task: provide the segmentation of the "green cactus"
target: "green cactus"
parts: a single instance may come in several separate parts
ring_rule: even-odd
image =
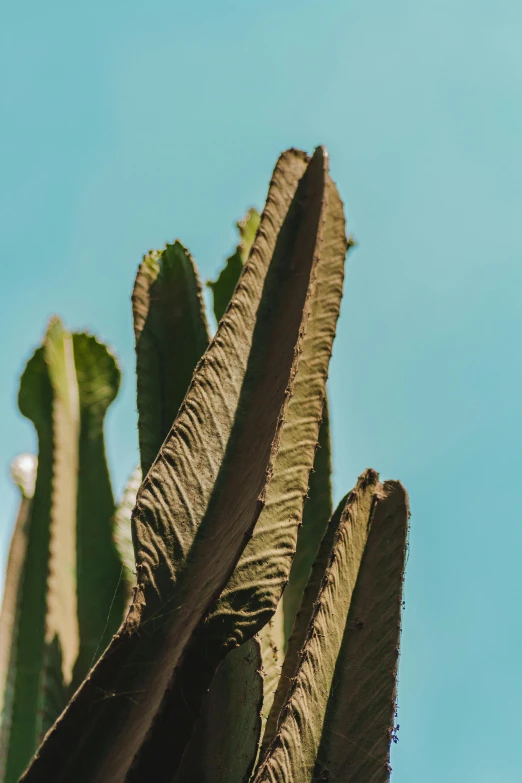
[[[87,335],[69,335],[54,321],[22,382],[21,408],[34,422],[39,435],[39,466],[34,499],[26,488],[13,537],[1,623],[10,641],[0,643],[0,675],[5,683],[2,731],[7,743],[4,781],[26,781],[222,783],[307,783],[316,780],[384,783],[389,777],[389,748],[393,727],[402,586],[409,510],[406,493],[398,482],[380,483],[376,473],[368,469],[332,515],[330,442],[326,381],[342,293],[347,242],[342,202],[328,172],[327,153],[319,147],[311,158],[296,149],[282,154],[274,170],[263,215],[251,209],[237,225],[241,242],[212,287],[218,331],[210,342],[198,273],[190,254],[178,241],[143,257],[133,292],[141,464],[132,474],[119,507],[114,509],[103,446],[103,417],[118,388],[118,370],[106,349]],[[42,733],[63,709],[31,762]],[[28,636],[38,654],[28,659]]]
[[[226,259],[224,267],[216,281],[207,281],[207,286],[213,291],[213,311],[218,324],[225,312],[241,274],[243,267],[247,260],[259,226],[261,217],[255,208],[250,208],[242,220],[235,223],[241,239],[233,254]]]
[[[196,365],[209,343],[209,333],[205,314],[201,287],[193,259],[180,242],[176,241],[173,245],[167,245],[162,252],[152,251],[144,258],[138,272],[132,297],[137,363],[137,395],[139,418],[139,435],[142,471],[145,476],[157,455],[182,403]]]
[[[38,437],[38,464],[34,497],[23,496],[21,513],[15,529],[11,551],[22,548],[14,542],[20,537],[20,518],[25,516],[23,554],[9,563],[4,602],[17,601],[15,620],[5,626],[3,609],[0,633],[9,664],[0,670],[3,682],[10,681],[10,698],[5,701],[2,717],[2,761],[4,780],[17,781],[44,735],[65,706],[76,685],[81,682],[123,620],[123,590],[121,564],[112,537],[114,503],[105,456],[103,430],[104,415],[119,387],[119,371],[113,356],[91,335],[67,333],[58,319],[52,319],[43,342],[28,363],[21,380],[19,399],[20,411],[34,423]]]
[[[36,477],[36,458],[31,454],[22,454],[14,460],[11,466],[11,476],[20,490],[21,498],[20,508],[14,526],[7,564],[2,609],[0,615],[0,714],[2,719],[0,729],[0,779],[4,781],[11,722],[15,693],[16,667],[16,642],[20,617],[21,587],[23,576],[23,566],[27,551],[30,512]]]

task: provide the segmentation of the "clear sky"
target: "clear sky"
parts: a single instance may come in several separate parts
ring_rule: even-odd
[[[108,450],[117,493],[138,458],[129,295],[140,255],[178,237],[191,248],[204,278],[213,277],[235,240],[233,223],[250,204],[262,206],[274,161],[284,148],[326,145],[358,247],[349,256],[345,294],[330,378],[333,413],[336,499],[349,489],[362,469],[372,465],[385,478],[401,478],[410,493],[412,513],[399,690],[399,741],[392,753],[394,783],[520,783],[522,672],[520,469],[522,453],[522,4],[513,0],[237,0],[92,0],[88,3],[22,0],[4,4],[1,13],[0,323],[2,367],[0,379],[0,536],[4,559],[17,499],[7,475],[12,456],[34,448],[34,433],[16,409],[17,377],[52,313],[59,313],[71,328],[89,328],[104,337],[118,352],[124,371],[123,390],[108,419]]]

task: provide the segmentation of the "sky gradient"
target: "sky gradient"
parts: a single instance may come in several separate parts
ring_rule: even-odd
[[[391,751],[394,783],[520,783],[522,617],[520,612],[522,531],[518,518],[522,448],[522,304],[522,5],[511,0],[359,0],[169,1],[93,0],[89,4],[23,1],[5,5],[0,15],[1,127],[0,326],[3,368],[0,378],[0,547],[3,564],[18,500],[7,473],[13,455],[36,448],[31,424],[16,411],[18,375],[54,312],[71,328],[95,331],[115,348],[124,372],[123,388],[107,419],[108,452],[117,494],[138,458],[130,292],[141,254],[179,237],[192,251],[204,279],[213,277],[235,242],[234,223],[251,204],[262,208],[273,165],[283,148],[326,145],[357,247],[349,254],[343,306],[330,376],[337,500],[367,466],[404,483],[409,492],[412,512],[399,685],[399,742]]]

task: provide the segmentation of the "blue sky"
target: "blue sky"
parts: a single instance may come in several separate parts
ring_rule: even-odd
[[[366,466],[377,468],[383,478],[401,478],[410,493],[412,513],[399,690],[399,742],[391,755],[395,783],[519,783],[522,683],[520,468],[522,453],[522,232],[522,5],[511,0],[286,0],[242,1],[92,0],[89,4],[21,0],[3,7],[0,31],[2,177],[0,183],[0,324],[3,369],[0,379],[0,540],[3,560],[18,500],[8,478],[9,461],[18,452],[34,449],[34,433],[15,408],[18,376],[52,313],[59,313],[71,328],[89,328],[104,337],[118,352],[124,371],[123,389],[107,420],[109,456],[117,492],[138,458],[129,293],[141,254],[179,236],[192,250],[204,278],[213,277],[235,240],[233,223],[251,203],[261,207],[276,156],[286,147],[326,145],[358,247],[349,256],[345,294],[330,378],[334,428],[335,494],[340,498]]]

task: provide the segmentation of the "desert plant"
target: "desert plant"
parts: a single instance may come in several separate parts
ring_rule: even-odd
[[[103,415],[117,388],[117,370],[107,351],[89,335],[69,335],[53,321],[32,370],[45,406],[19,402],[36,425],[40,440],[35,496],[25,489],[9,562],[4,618],[11,642],[0,649],[0,672],[6,684],[4,708],[8,782],[18,778],[49,722],[42,724],[41,699],[49,700],[49,659],[60,694],[48,716],[57,718],[21,780],[28,781],[184,781],[252,783],[328,780],[368,783],[388,780],[390,743],[394,728],[396,674],[408,512],[407,494],[398,482],[380,483],[376,472],[368,469],[332,515],[326,379],[341,299],[347,243],[342,203],[328,172],[327,153],[319,147],[311,158],[296,149],[283,153],[275,167],[262,217],[252,209],[238,225],[241,243],[212,287],[218,331],[210,340],[198,273],[189,252],[178,242],[143,257],[133,292],[141,466],[135,472],[115,515],[103,450]],[[29,632],[38,640],[39,659],[33,662],[34,683],[28,699],[21,650]],[[105,576],[95,607],[85,600],[100,557]],[[16,743],[18,700],[31,718],[24,747]],[[31,550],[38,549],[38,580],[32,583]],[[124,623],[117,629],[134,578],[133,595]],[[67,609],[57,620],[52,608],[59,599]],[[55,585],[66,562],[63,584]]]
[[[68,334],[58,319],[51,320],[42,345],[32,356],[20,380],[19,410],[33,422],[38,435],[39,457],[33,497],[22,487],[22,503],[13,538],[6,576],[5,596],[0,624],[3,654],[0,659],[0,682],[5,683],[2,728],[1,766],[6,780],[17,780],[42,737],[65,706],[69,698],[121,624],[124,600],[120,561],[111,534],[114,501],[105,457],[103,430],[104,413],[118,391],[120,374],[115,361],[104,345],[88,334]]]

